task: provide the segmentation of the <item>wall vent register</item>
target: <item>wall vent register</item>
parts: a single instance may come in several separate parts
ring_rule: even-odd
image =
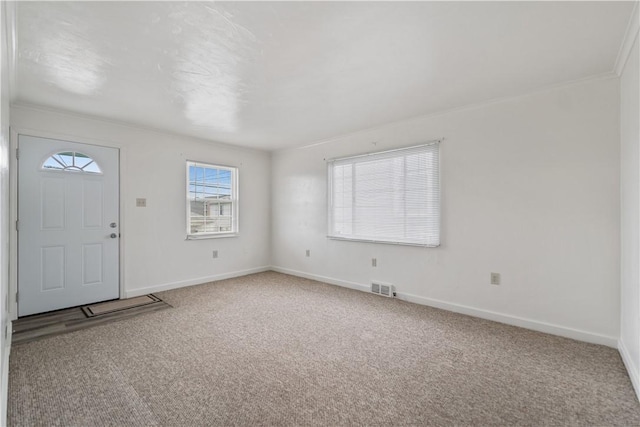
[[[392,298],[396,297],[396,293],[395,286],[387,284],[375,282],[371,282],[371,292],[375,294],[383,296]]]

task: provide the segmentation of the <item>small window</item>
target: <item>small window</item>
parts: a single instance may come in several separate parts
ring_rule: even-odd
[[[328,162],[328,201],[329,238],[435,247],[440,245],[440,197],[439,142],[414,147],[332,160]]]
[[[77,152],[60,152],[49,157],[42,165],[42,169],[49,170],[54,170],[91,173],[99,174],[101,173],[101,169],[93,159],[83,153]]]
[[[219,237],[238,234],[238,168],[230,167],[188,161],[187,169],[187,238]]]

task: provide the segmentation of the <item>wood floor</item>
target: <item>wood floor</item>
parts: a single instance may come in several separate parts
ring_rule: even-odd
[[[93,317],[87,317],[81,307],[77,307],[40,314],[23,317],[13,322],[12,345],[15,345],[33,341],[47,337],[70,332],[137,316],[142,314],[170,308],[172,307],[165,302],[160,300],[153,303],[104,314]]]

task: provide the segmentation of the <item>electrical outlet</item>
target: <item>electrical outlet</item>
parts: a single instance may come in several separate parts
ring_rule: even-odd
[[[492,286],[493,285],[500,285],[500,274],[498,273],[493,273],[492,271],[490,278]]]
[[[306,257],[310,257],[310,251],[308,248],[306,251]]]
[[[218,258],[218,252],[217,250],[213,250],[212,253],[212,258]]]
[[[377,267],[377,258],[372,258],[371,263],[372,267]]]

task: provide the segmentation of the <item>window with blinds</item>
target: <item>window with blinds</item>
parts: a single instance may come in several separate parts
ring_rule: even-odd
[[[426,246],[435,247],[440,245],[440,196],[439,141],[423,145],[353,157],[335,159],[328,161],[329,229],[329,237],[339,239]]]

